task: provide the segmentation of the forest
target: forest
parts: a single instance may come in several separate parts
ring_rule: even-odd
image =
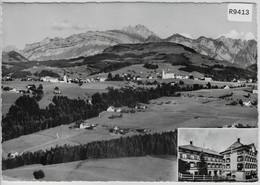
[[[117,139],[108,140],[104,141],[97,141],[82,145],[70,146],[65,144],[64,146],[57,146],[54,148],[49,149],[45,151],[27,152],[14,158],[2,159],[2,170],[14,168],[27,165],[36,164],[48,165],[53,164],[69,162],[88,159],[112,158],[127,157],[131,157],[151,155],[176,155],[177,141],[177,130],[174,131],[159,133],[141,135],[137,135],[129,137],[121,137]]]
[[[244,79],[246,80],[253,79],[253,81],[256,81],[257,79],[257,74],[245,69],[235,67],[225,66],[217,64],[212,66],[208,66],[204,65],[204,67],[197,66],[187,63],[184,65],[186,66],[179,69],[187,72],[191,72],[196,71],[205,74],[205,76],[212,77],[213,80],[220,81],[227,81],[229,82],[235,79],[239,80],[240,79]]]
[[[180,96],[180,91],[188,91],[197,90],[205,88],[204,86],[198,84],[183,86],[176,84],[174,85],[163,83],[162,84],[158,84],[156,88],[148,88],[142,87],[135,89],[132,87],[125,87],[120,89],[108,88],[109,92],[107,93],[95,93],[91,99],[91,103],[87,100],[78,98],[76,99],[70,99],[64,96],[55,96],[52,100],[53,103],[49,104],[45,109],[40,109],[36,99],[28,95],[24,95],[18,98],[15,103],[10,108],[8,113],[2,117],[2,141],[4,141],[24,135],[30,134],[42,130],[61,125],[69,124],[82,119],[89,119],[98,116],[100,112],[105,111],[110,106],[117,106],[115,107],[127,106],[131,108],[135,107],[139,103],[149,103],[149,100],[156,99],[165,96]],[[212,85],[211,88],[215,88]]]

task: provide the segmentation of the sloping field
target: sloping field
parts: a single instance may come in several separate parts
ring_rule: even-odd
[[[80,88],[77,84],[60,83],[40,82],[32,82],[20,81],[16,80],[18,81],[5,81],[1,84],[5,87],[7,86],[11,87],[15,87],[18,90],[26,90],[26,86],[30,84],[35,84],[37,88],[41,83],[43,86],[44,95],[43,97],[39,103],[40,108],[44,109],[46,106],[50,104],[52,99],[55,95],[53,92],[54,88],[57,87],[61,90],[61,95],[66,96],[71,99],[78,98],[86,98],[91,96],[95,93],[97,92],[104,93],[102,92],[107,92],[106,88],[109,86],[113,86],[115,88],[119,88],[121,84],[116,82],[102,82],[104,83],[96,82],[83,84]],[[22,95],[22,94],[17,93],[8,91],[3,91],[2,94],[2,112],[4,116],[8,111],[12,104],[14,104],[18,97]]]
[[[195,77],[203,77],[204,75],[200,73],[196,72],[193,72],[189,73],[184,71],[180,71],[179,68],[184,67],[179,65],[175,66],[174,66],[168,63],[164,63],[158,62],[159,63],[154,63],[159,66],[158,67],[156,70],[152,69],[148,69],[144,67],[143,68],[144,64],[136,64],[125,67],[122,68],[111,72],[112,75],[118,74],[122,75],[126,73],[127,74],[131,74],[135,76],[139,76],[142,78],[146,78],[148,74],[154,78],[157,78],[157,76],[162,74],[162,70],[165,70],[165,72],[173,73],[177,75],[181,75],[185,76],[191,74]],[[99,76],[103,77],[107,77],[108,73],[101,73]],[[98,75],[93,75],[91,76],[88,77],[97,77]]]
[[[32,165],[3,171],[3,180],[30,180],[34,181],[33,172],[40,169],[44,171],[45,175],[44,181],[177,181],[177,161],[176,157],[171,157],[171,160],[167,157],[161,157],[159,158],[148,156],[144,157],[118,158],[110,159],[106,159],[88,160],[44,166],[40,165]]]
[[[250,90],[253,88],[247,87],[242,87],[240,88],[222,89],[213,89],[215,90],[209,89],[205,89],[196,91],[186,92],[182,92],[183,95],[188,95],[186,94],[193,95],[194,95],[194,97],[202,96],[208,98],[208,97],[212,97],[217,98],[221,96],[226,95],[233,93],[233,95],[227,98],[231,98],[234,100],[240,99],[244,101],[249,101],[247,100],[255,101],[258,99],[258,95],[256,94],[250,93],[243,90]],[[244,96],[248,96],[249,93],[250,95],[248,98]]]
[[[141,134],[136,131],[137,128],[150,128],[152,133],[154,132],[170,131],[178,128],[186,127],[203,128],[215,128],[229,125],[238,121],[245,125],[257,125],[257,117],[258,115],[256,107],[241,107],[240,105],[234,106],[225,105],[231,100],[208,99],[204,97],[180,97],[164,97],[156,100],[152,100],[147,109],[133,114],[131,113],[122,113],[123,117],[121,118],[109,119],[108,117],[114,114],[118,114],[120,113],[103,112],[100,117],[98,117],[86,120],[86,123],[91,124],[99,124],[94,130],[81,130],[69,129],[69,125],[60,126],[32,134],[23,136],[4,142],[3,143],[3,157],[6,157],[8,153],[16,151],[20,153],[24,151],[29,151],[44,150],[48,148],[66,144],[74,145],[83,144],[94,141],[111,139],[121,137],[121,135],[110,134],[109,129],[115,126],[122,128],[129,128],[130,132],[122,136],[130,136],[136,134]],[[205,95],[210,91],[213,96],[215,91],[217,97],[225,92],[222,90],[214,91],[216,90],[201,90],[200,92]],[[241,91],[234,91],[235,94]]]

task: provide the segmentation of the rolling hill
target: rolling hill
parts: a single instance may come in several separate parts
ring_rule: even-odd
[[[36,62],[40,66],[45,66],[63,68],[75,67],[73,70],[77,71],[78,67],[87,67],[90,74],[113,71],[134,64],[157,63],[169,63],[175,66],[178,65],[183,66],[180,70],[187,72],[191,72],[196,71],[207,76],[213,77],[213,79],[223,81],[230,81],[234,79],[242,79],[256,78],[256,71],[254,71],[250,68],[246,69],[240,67],[240,65],[226,61],[214,59],[199,53],[194,49],[178,44],[171,42],[158,42],[150,42],[130,44],[118,44],[107,48],[101,53],[91,56],[81,57],[74,59],[67,59],[42,61]],[[3,74],[5,74],[19,70],[30,69],[36,64],[33,61],[25,63],[18,63],[12,67],[7,69],[4,65],[3,67]]]

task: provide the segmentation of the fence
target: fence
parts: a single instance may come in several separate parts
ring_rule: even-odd
[[[225,178],[217,176],[202,175],[186,174],[179,173],[179,179],[183,181],[220,181],[225,180]]]

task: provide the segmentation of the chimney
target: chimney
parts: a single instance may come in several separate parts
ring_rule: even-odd
[[[239,139],[238,137],[237,142],[240,143],[240,138]]]
[[[193,145],[193,143],[194,142],[190,141],[190,145]]]

